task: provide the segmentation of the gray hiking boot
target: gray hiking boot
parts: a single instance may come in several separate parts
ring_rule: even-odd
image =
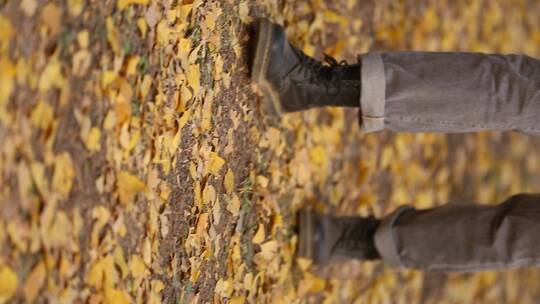
[[[331,262],[343,261],[348,259],[371,260],[380,258],[374,244],[374,234],[381,221],[371,217],[366,218],[356,217],[335,217],[328,215],[318,214],[308,210],[301,210],[298,215],[299,237],[297,255],[301,257],[305,257],[313,260],[314,264],[319,265],[324,265]]]
[[[261,19],[256,23],[254,56],[252,66],[252,81],[264,96],[265,102],[264,109],[275,115],[279,116],[283,113],[299,111],[322,106],[344,106],[359,107],[360,99],[360,64],[349,65],[344,61],[338,63],[334,58],[325,55],[325,64],[318,62],[290,44],[282,27],[265,19]]]

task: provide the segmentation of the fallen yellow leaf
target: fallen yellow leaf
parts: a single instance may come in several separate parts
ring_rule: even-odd
[[[137,177],[125,171],[120,171],[117,175],[117,183],[119,198],[121,202],[125,204],[129,202],[134,194],[146,191],[146,185]]]
[[[101,146],[100,140],[101,136],[101,130],[96,127],[92,127],[86,139],[85,144],[88,150],[92,151],[96,151],[100,150]]]
[[[276,240],[272,240],[260,245],[261,247],[261,251],[260,253],[264,259],[264,260],[268,261],[272,259],[273,259],[279,248],[279,244]]]
[[[127,304],[131,303],[131,301],[128,295],[124,292],[120,290],[112,288],[107,288],[106,290],[105,288],[105,293],[106,303],[109,304]]]
[[[67,246],[70,245],[70,235],[65,232],[71,231],[72,224],[71,223],[65,212],[59,211],[55,215],[54,223],[46,232],[42,237],[44,242],[47,246],[68,249]]]
[[[83,0],[69,0],[67,1],[68,5],[68,10],[71,15],[75,17],[79,15],[82,11],[84,4],[85,1]]]
[[[202,204],[204,205],[209,204],[213,204],[215,201],[217,196],[215,188],[211,185],[209,185],[207,184],[204,188],[202,192]]]
[[[91,246],[98,246],[99,236],[103,228],[109,221],[111,217],[111,214],[109,210],[102,206],[96,206],[92,211],[92,217],[95,221],[93,225],[90,240]]]
[[[112,17],[108,16],[106,20],[107,38],[110,45],[115,55],[120,56],[122,52],[121,43],[119,35],[120,35],[118,30],[115,26]]]
[[[234,193],[231,198],[227,203],[226,205],[226,209],[231,213],[233,217],[238,216],[240,208],[240,201],[238,197]]]
[[[209,155],[209,169],[208,167],[209,172],[215,175],[218,175],[221,169],[225,163],[225,160],[219,156],[216,152],[210,152]]]
[[[51,36],[56,36],[60,31],[62,19],[62,9],[55,3],[47,3],[45,6],[41,7],[41,20],[47,27]]]
[[[140,59],[140,57],[138,56],[130,56],[127,61],[126,69],[126,73],[128,76],[135,75],[137,72],[137,67],[139,63]]]
[[[33,16],[35,12],[37,7],[37,3],[36,0],[22,0],[20,4],[20,6],[23,11],[27,17],[31,17]]]
[[[130,271],[133,277],[137,279],[143,279],[146,274],[146,266],[140,256],[134,254],[133,256],[132,254],[131,260],[129,266]]]
[[[326,157],[326,152],[323,146],[321,145],[318,146],[312,150],[311,149],[310,155],[313,162],[318,165],[322,165],[325,161]]]
[[[138,18],[137,21],[137,25],[142,37],[142,38],[146,38],[146,35],[148,30],[148,26],[144,18]]]
[[[206,234],[206,229],[208,222],[208,213],[204,213],[200,215],[197,221],[196,230],[196,234],[201,237],[205,234]]]
[[[123,280],[127,277],[129,270],[124,258],[124,254],[123,250],[121,246],[117,245],[114,250],[113,254],[115,263],[120,270],[121,276]]]
[[[193,92],[194,95],[197,96],[199,92],[200,88],[200,77],[201,77],[200,73],[200,69],[198,64],[193,64],[189,66],[189,67],[187,75],[188,85],[192,88]]]
[[[296,260],[301,270],[305,272],[305,271],[309,269],[309,268],[312,264],[313,261],[310,259],[304,258],[300,258],[300,257],[296,259]]]
[[[234,174],[231,169],[228,169],[226,175],[225,173],[224,182],[225,189],[227,193],[227,194],[231,194],[234,189],[235,185]]]
[[[256,244],[259,244],[263,242],[265,238],[265,232],[264,225],[261,223],[258,228],[257,232],[256,233],[252,239],[252,242]]]
[[[4,303],[10,300],[15,293],[18,285],[18,278],[16,273],[12,269],[7,266],[1,266],[0,271],[0,302]]]
[[[246,296],[236,296],[231,299],[229,303],[232,304],[241,304],[245,303],[246,298],[244,297]]]
[[[38,87],[40,91],[44,92],[54,87],[59,88],[62,86],[64,79],[62,75],[61,68],[60,64],[58,60],[53,60],[48,63],[41,75],[39,81]]]
[[[118,0],[117,5],[118,9],[122,9],[121,10],[126,8],[130,5],[133,4],[144,5],[148,5],[150,1],[148,0]]]
[[[46,275],[46,270],[44,262],[38,262],[38,263],[27,277],[23,290],[25,295],[25,300],[30,303],[34,302],[36,298],[45,281]]]
[[[69,195],[72,185],[75,174],[71,157],[69,153],[63,152],[55,157],[53,178],[52,181],[52,187],[65,198]]]
[[[31,120],[34,126],[43,129],[47,129],[51,124],[54,118],[54,111],[52,107],[45,101],[42,100],[37,103],[32,112],[31,116]]]
[[[4,58],[0,57],[0,111],[4,105],[8,100],[13,92],[14,86],[15,66],[8,60]],[[2,35],[1,31],[2,23],[1,15],[0,18],[0,38]],[[0,46],[2,42],[1,38],[0,41]]]

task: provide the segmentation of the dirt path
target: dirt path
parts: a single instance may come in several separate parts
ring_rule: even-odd
[[[403,203],[425,208],[455,200],[496,203],[513,193],[537,190],[540,184],[539,140],[519,134],[480,133],[467,135],[407,134],[359,134],[355,110],[327,109],[289,115],[279,122],[266,121],[259,104],[261,100],[250,88],[248,42],[251,19],[265,15],[285,25],[292,42],[320,59],[324,52],[353,63],[357,54],[373,49],[465,50],[491,52],[522,52],[540,56],[540,5],[534,1],[320,1],[182,1],[120,0],[114,1],[46,0],[0,1],[0,184],[0,302],[74,303],[298,303],[392,303],[537,302],[540,297],[536,287],[540,273],[534,269],[464,275],[434,275],[411,270],[397,272],[381,264],[352,262],[323,269],[311,268],[308,261],[295,259],[294,213],[305,204],[334,213],[383,216]]]

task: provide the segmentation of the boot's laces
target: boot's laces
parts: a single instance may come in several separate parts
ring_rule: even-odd
[[[369,217],[360,222],[356,220],[349,221],[345,220],[340,222],[341,228],[341,233],[339,237],[332,247],[332,253],[336,250],[351,250],[355,251],[362,250],[366,254],[370,254],[370,238],[372,238],[378,224],[373,217]]]
[[[365,243],[368,236],[368,231],[363,225],[355,224],[351,225],[347,225],[342,229],[342,233],[334,245],[334,250],[337,249],[355,250],[362,249],[366,247]]]
[[[336,59],[329,55],[324,53],[324,64],[308,56],[297,48],[291,46],[293,52],[299,61],[285,74],[285,78],[294,71],[298,69],[298,73],[304,78],[300,79],[294,79],[293,82],[298,85],[303,84],[306,80],[311,84],[324,85],[328,94],[335,96],[340,92],[342,81],[345,75],[345,69],[339,68],[349,64],[344,60],[338,62]]]

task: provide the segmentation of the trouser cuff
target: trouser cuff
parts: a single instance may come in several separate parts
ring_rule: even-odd
[[[361,56],[362,65],[361,74],[361,97],[360,104],[361,110],[360,125],[362,132],[372,132],[384,129],[385,105],[385,100],[386,82],[383,61],[380,53],[368,53]]]
[[[381,223],[379,227],[375,233],[374,239],[376,248],[383,261],[387,264],[394,267],[402,267],[404,266],[399,255],[398,246],[395,236],[393,231],[394,225],[397,220],[404,212],[409,210],[413,210],[414,208],[410,206],[402,206],[384,218]]]

